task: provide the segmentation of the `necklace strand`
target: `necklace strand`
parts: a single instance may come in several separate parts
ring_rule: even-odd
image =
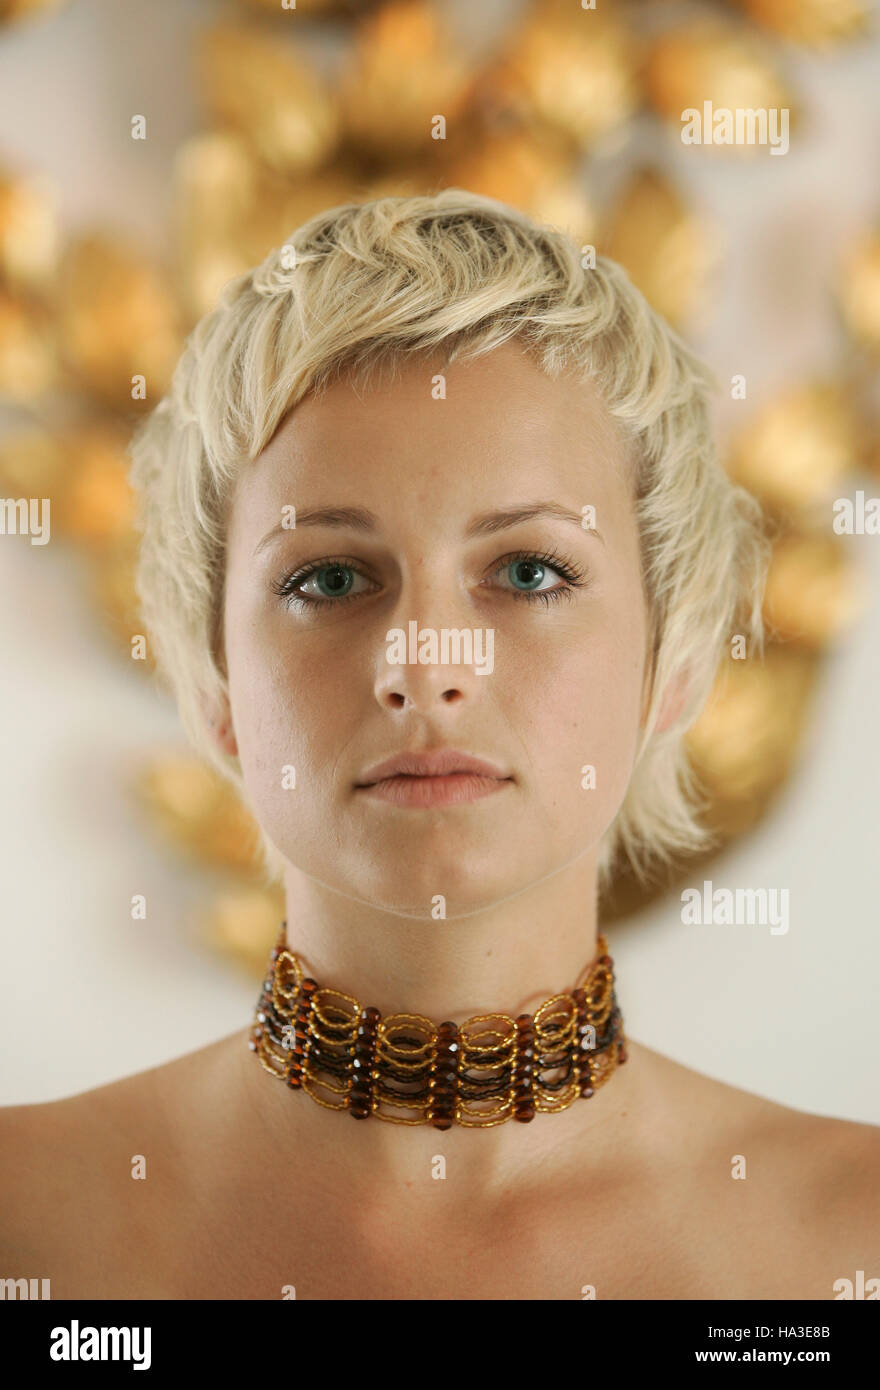
[[[383,1018],[376,1008],[362,1006],[353,996],[316,984],[287,945],[285,920],[271,956],[248,1042],[266,1070],[327,1108],[348,1111],[355,1118],[375,1117],[396,1124],[426,1124],[445,1131],[455,1123],[470,1127],[489,1127],[510,1120],[530,1122],[537,1112],[556,1112],[593,1095],[627,1057],[622,1017],[615,997],[613,964],[604,936],[597,937],[598,955],[573,991],[550,997],[531,1015],[486,1014],[472,1017],[460,1026],[448,1020],[437,1025],[423,1015],[399,1013]]]

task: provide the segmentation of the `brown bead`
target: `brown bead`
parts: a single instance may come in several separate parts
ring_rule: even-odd
[[[529,1122],[535,1117],[535,1109],[532,1103],[527,1105],[515,1105],[513,1118],[517,1121],[522,1122]]]
[[[368,1118],[372,1112],[369,1103],[361,1103],[357,1102],[353,1104],[349,1103],[349,1113],[356,1119],[361,1119]]]
[[[587,1097],[593,1095],[592,1078],[592,1073],[589,1059],[584,1058],[579,1071],[578,1078],[578,1082],[579,1092],[581,1097]]]
[[[429,1117],[431,1125],[441,1131],[449,1130],[454,1123],[454,1119],[449,1113],[437,1113]]]

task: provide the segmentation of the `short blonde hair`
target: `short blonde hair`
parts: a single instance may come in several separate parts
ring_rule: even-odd
[[[654,866],[706,847],[714,838],[698,819],[700,791],[684,739],[707,698],[733,632],[744,635],[749,653],[764,650],[761,606],[769,548],[756,499],[729,480],[717,460],[709,415],[713,376],[648,304],[615,261],[584,254],[568,236],[492,199],[452,187],[427,196],[388,197],[330,208],[305,222],[259,266],[231,280],[188,337],[168,392],[136,429],[131,444],[131,479],[139,498],[140,558],[136,585],[158,669],[173,689],[185,729],[197,750],[246,796],[239,760],[219,751],[209,733],[205,713],[228,688],[223,636],[226,515],[237,471],[260,454],[291,407],[344,374],[367,380],[372,369],[436,350],[466,359],[514,339],[550,377],[567,370],[592,381],[632,447],[643,578],[650,615],[650,699],[626,796],[599,848],[599,892],[607,890],[623,858],[643,883]],[[655,728],[663,690],[681,674],[687,679],[681,707],[668,728]],[[285,861],[264,834],[261,847],[267,879],[279,878]]]

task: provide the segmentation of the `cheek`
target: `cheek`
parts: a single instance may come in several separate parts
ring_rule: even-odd
[[[345,707],[351,704],[351,682],[340,681],[338,666],[320,643],[300,634],[294,643],[284,615],[237,611],[233,599],[227,607],[227,647],[231,705],[240,758],[246,782],[257,778],[274,786],[280,781],[281,767],[293,765],[305,783],[332,762],[351,731],[346,728]]]
[[[558,643],[542,652],[541,661],[529,664],[528,674],[512,686],[508,712],[512,726],[522,734],[534,775],[546,789],[553,805],[578,807],[585,792],[581,784],[582,768],[595,767],[596,787],[591,793],[596,811],[613,817],[626,792],[638,738],[642,653],[635,643],[639,635],[613,623],[588,630],[573,631]]]

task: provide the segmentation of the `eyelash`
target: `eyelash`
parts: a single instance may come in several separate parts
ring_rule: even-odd
[[[564,598],[570,601],[574,590],[588,587],[589,581],[584,572],[571,560],[553,551],[543,552],[519,551],[499,561],[495,571],[522,562],[530,562],[548,566],[556,571],[566,582],[566,586],[554,590],[532,591],[504,590],[515,599],[524,599],[529,602],[543,601],[545,608],[552,601]],[[349,594],[334,598],[317,598],[312,595],[296,594],[296,589],[321,571],[337,567],[359,571],[357,565],[348,558],[338,557],[321,561],[287,575],[271,584],[272,591],[280,598],[286,598],[288,609],[300,604],[299,612],[306,608],[322,608],[326,606],[338,606],[352,599],[363,598],[365,594]]]

